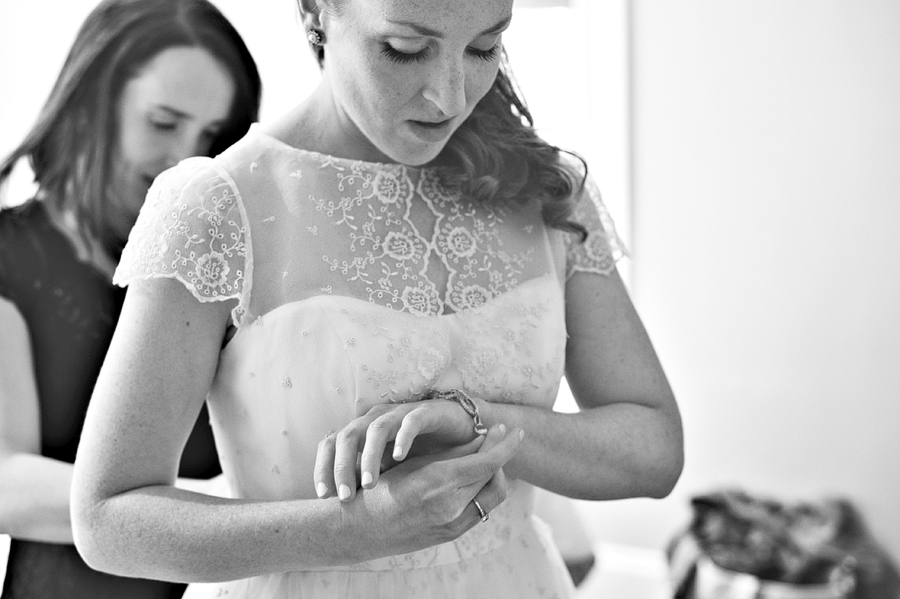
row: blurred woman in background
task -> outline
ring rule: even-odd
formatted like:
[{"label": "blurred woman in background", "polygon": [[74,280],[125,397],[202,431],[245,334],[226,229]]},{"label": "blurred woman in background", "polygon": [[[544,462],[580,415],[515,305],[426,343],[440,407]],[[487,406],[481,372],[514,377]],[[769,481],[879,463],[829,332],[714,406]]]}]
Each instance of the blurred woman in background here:
[{"label": "blurred woman in background", "polygon": [[[242,39],[225,17],[207,0],[105,0],[92,11],[83,24],[37,122],[19,146],[0,163],[0,185],[4,184],[19,159],[28,158],[38,187],[37,196],[23,204],[0,211],[0,451],[0,531],[13,537],[2,598],[179,597],[184,587],[163,582],[115,577],[90,570],[74,549],[69,512],[72,467],[87,405],[122,305],[125,290],[112,286],[111,277],[151,182],[161,171],[192,155],[216,155],[243,135],[257,118],[262,87],[256,65]],[[204,480],[220,472],[205,409],[184,449],[180,471],[181,476]],[[182,478],[181,484],[202,491],[204,482]]]}]

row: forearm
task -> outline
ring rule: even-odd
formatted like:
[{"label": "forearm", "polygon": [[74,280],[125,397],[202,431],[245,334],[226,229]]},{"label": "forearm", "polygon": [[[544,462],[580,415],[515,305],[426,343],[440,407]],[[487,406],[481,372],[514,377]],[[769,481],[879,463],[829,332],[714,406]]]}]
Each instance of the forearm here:
[{"label": "forearm", "polygon": [[71,464],[38,455],[27,453],[14,453],[0,459],[0,532],[22,539],[51,543],[72,544],[73,539],[70,515],[70,490],[73,468]]},{"label": "forearm", "polygon": [[217,581],[346,564],[411,552],[455,539],[481,521],[471,501],[476,494],[487,511],[495,508],[505,499],[506,485],[502,468],[517,453],[521,440],[520,431],[494,427],[478,441],[437,454],[408,459],[385,474],[375,488],[358,492],[351,501],[344,502],[333,496],[322,499],[266,501],[234,500],[202,495],[169,486],[148,486],[116,494],[102,492],[103,481],[92,482],[76,468],[73,490],[73,525],[77,548],[91,567],[120,575],[178,581]]},{"label": "forearm", "polygon": [[[73,538],[70,511],[70,492],[73,468],[72,464],[43,456],[21,452],[0,458],[0,532],[16,538],[48,543],[73,544]],[[227,490],[220,476],[209,480],[178,478],[177,486],[200,493],[225,497]]]},{"label": "forearm", "polygon": [[483,418],[488,425],[500,421],[511,427],[520,427],[527,432],[519,453],[504,469],[507,474],[561,494],[581,499],[604,500],[634,497],[663,497],[670,492],[680,474],[682,466],[682,445],[680,421],[677,414],[634,403],[615,403],[585,410],[574,414],[564,414],[529,406],[481,402],[480,407]]},{"label": "forearm", "polygon": [[92,510],[81,510],[75,516],[75,543],[89,565],[97,569],[120,575],[186,582],[211,582],[360,561],[365,557],[366,548],[357,541],[368,537],[357,528],[355,535],[346,533],[342,507],[336,499],[279,501],[232,500],[202,495],[166,486],[157,486],[127,492],[94,504]]}]

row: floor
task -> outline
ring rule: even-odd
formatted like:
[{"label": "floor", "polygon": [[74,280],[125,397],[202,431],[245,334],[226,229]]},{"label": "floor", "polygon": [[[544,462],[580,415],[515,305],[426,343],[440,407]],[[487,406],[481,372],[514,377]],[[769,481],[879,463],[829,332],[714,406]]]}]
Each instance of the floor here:
[{"label": "floor", "polygon": [[668,570],[664,553],[660,550],[605,543],[600,543],[595,546],[596,565],[578,589],[578,599],[671,599],[671,594],[668,578]]}]

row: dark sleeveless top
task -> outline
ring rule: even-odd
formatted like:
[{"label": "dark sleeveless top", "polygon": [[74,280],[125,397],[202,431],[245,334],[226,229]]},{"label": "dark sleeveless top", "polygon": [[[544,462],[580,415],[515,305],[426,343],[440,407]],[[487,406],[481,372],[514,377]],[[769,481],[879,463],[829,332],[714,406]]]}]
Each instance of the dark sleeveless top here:
[{"label": "dark sleeveless top", "polygon": [[[115,286],[95,268],[79,260],[69,240],[51,224],[43,205],[36,200],[0,211],[0,296],[14,303],[26,321],[32,345],[33,359],[40,406],[42,455],[69,463],[74,461],[87,406],[108,347],[124,300],[125,290]],[[1,599],[46,599],[159,598],[180,597],[185,586],[155,581],[115,577],[91,570],[79,556],[74,546],[36,542],[14,538],[11,543],[8,567]],[[208,478],[220,472],[205,406],[183,453],[180,476]]]}]

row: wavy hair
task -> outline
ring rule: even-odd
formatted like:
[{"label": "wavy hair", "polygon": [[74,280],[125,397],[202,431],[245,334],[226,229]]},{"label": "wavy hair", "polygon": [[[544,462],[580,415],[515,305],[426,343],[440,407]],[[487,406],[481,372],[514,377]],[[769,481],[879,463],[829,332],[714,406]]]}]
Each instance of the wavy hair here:
[{"label": "wavy hair", "polygon": [[[506,52],[502,49],[498,74],[492,86],[467,119],[454,133],[443,150],[431,164],[437,167],[443,183],[476,201],[514,207],[536,199],[540,202],[544,222],[551,227],[579,233],[584,240],[587,233],[583,226],[568,220],[587,178],[587,165],[580,156],[547,143],[535,132],[533,119],[512,74]],[[306,24],[307,17],[317,11],[329,10],[338,16],[346,0],[296,0],[299,17]],[[325,47],[321,45],[310,47],[321,69],[325,65]],[[572,156],[574,161],[563,160],[562,153]],[[575,167],[579,162],[582,170]]]},{"label": "wavy hair", "polygon": [[94,236],[109,250],[126,241],[117,239],[107,219],[107,206],[114,201],[111,189],[112,160],[118,133],[115,110],[125,84],[140,72],[143,66],[162,51],[174,47],[198,47],[208,51],[222,63],[235,83],[235,96],[226,125],[211,145],[210,156],[219,153],[243,136],[258,116],[261,93],[261,81],[255,62],[239,34],[219,10],[206,0],[104,0],[88,16],[79,31],[52,90],[34,125],[19,146],[0,163],[0,185],[4,184],[19,159],[28,157],[39,191],[39,196],[61,208],[73,208],[83,236]]},{"label": "wavy hair", "polygon": [[[492,86],[463,124],[458,128],[434,162],[438,166],[445,184],[478,201],[513,207],[535,200],[540,202],[544,222],[551,227],[580,233],[584,237],[587,233],[582,226],[568,220],[587,178],[587,165],[580,156],[547,143],[534,130],[532,117],[516,85],[504,49],[497,76]],[[569,154],[583,166],[581,172],[571,163],[563,160],[562,153]]]}]

